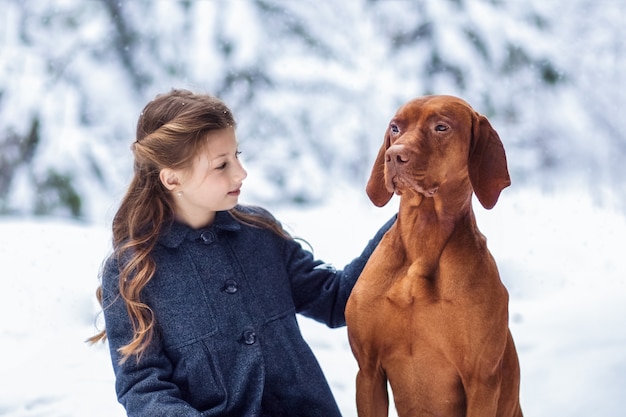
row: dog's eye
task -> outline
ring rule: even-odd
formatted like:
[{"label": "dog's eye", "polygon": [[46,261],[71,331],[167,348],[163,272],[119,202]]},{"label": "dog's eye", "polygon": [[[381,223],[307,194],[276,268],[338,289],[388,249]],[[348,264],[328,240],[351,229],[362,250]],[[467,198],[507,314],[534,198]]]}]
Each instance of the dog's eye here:
[{"label": "dog's eye", "polygon": [[400,131],[399,127],[395,124],[390,124],[389,128],[391,133],[394,134],[398,134]]},{"label": "dog's eye", "polygon": [[450,128],[446,125],[442,124],[437,124],[435,127],[435,131],[440,132],[444,132],[448,130]]}]

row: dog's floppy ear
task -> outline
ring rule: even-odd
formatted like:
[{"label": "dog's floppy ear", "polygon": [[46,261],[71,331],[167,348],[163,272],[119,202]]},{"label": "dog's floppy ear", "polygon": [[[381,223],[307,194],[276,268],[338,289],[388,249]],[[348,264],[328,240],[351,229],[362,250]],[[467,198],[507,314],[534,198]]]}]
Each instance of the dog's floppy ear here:
[{"label": "dog's floppy ear", "polygon": [[475,112],[473,120],[472,139],[470,151],[468,167],[470,180],[475,193],[479,201],[486,209],[490,209],[494,207],[502,190],[511,184],[507,166],[506,156],[503,145],[498,135],[489,122],[487,118]]},{"label": "dog's floppy ear", "polygon": [[387,128],[382,146],[381,147],[374,163],[370,177],[366,187],[366,192],[370,199],[376,206],[381,207],[385,205],[391,198],[393,194],[387,190],[385,183],[384,172],[385,158],[385,154],[390,145],[390,135],[389,128]]}]

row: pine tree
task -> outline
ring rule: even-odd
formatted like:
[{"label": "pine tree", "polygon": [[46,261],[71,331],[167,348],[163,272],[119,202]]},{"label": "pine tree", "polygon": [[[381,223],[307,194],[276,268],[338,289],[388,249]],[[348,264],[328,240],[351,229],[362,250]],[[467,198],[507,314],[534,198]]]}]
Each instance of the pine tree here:
[{"label": "pine tree", "polygon": [[[423,94],[451,94],[461,96],[490,118],[500,134],[511,157],[509,163],[516,184],[548,183],[562,171],[575,174],[583,165],[585,178],[602,178],[625,189],[620,161],[624,151],[619,109],[626,99],[620,86],[623,62],[619,38],[609,38],[621,28],[616,12],[590,0],[574,0],[565,7],[534,0],[530,2],[506,2],[494,0],[357,0],[346,2],[264,0],[220,1],[51,1],[42,3],[0,0],[0,195],[0,211],[90,217],[110,214],[112,201],[122,193],[131,170],[129,146],[140,109],[155,95],[175,87],[212,93],[224,99],[236,113],[243,160],[252,174],[248,179],[248,198],[255,201],[308,203],[325,199],[338,181],[362,189],[389,119],[401,103]],[[596,34],[580,23],[590,16],[603,22],[603,31]],[[593,137],[600,145],[590,152],[584,129],[595,129]],[[593,59],[584,59],[576,52],[590,49],[604,51]],[[605,81],[596,82],[592,74],[601,74]]]}]

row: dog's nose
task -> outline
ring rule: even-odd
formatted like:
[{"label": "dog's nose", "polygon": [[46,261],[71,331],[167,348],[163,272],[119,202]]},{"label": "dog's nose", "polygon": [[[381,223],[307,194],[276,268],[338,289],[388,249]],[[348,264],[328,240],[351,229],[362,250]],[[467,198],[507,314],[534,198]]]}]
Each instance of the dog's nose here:
[{"label": "dog's nose", "polygon": [[404,145],[391,145],[386,152],[386,162],[393,162],[399,164],[406,164],[410,160],[409,153]]}]

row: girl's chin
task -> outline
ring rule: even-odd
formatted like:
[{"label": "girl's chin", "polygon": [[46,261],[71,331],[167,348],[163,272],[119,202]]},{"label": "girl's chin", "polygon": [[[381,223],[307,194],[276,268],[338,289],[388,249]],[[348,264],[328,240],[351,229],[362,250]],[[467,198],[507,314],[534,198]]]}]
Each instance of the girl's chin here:
[{"label": "girl's chin", "polygon": [[234,197],[229,199],[228,204],[225,204],[226,208],[225,206],[224,210],[229,210],[235,207],[238,203],[238,197]]}]

